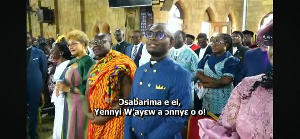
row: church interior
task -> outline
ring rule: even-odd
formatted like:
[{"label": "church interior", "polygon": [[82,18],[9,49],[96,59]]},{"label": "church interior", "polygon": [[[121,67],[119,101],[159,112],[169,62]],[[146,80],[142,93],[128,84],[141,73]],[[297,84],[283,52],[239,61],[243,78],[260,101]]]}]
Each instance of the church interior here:
[{"label": "church interior", "polygon": [[[131,4],[125,1],[120,3],[109,0],[29,0],[27,14],[27,32],[31,33],[34,38],[41,35],[47,38],[56,38],[57,34],[65,35],[70,31],[76,29],[84,31],[91,40],[97,33],[110,33],[119,28],[125,31],[125,40],[131,42],[129,35],[135,30],[139,30],[143,31],[147,25],[157,23],[167,23],[173,31],[182,30],[189,34],[196,35],[199,33],[205,33],[210,37],[217,33],[229,33],[236,31],[250,30],[255,32],[271,18],[273,18],[273,0],[142,0],[146,3],[137,4],[133,3]],[[114,45],[117,41],[113,39]],[[145,42],[145,37],[142,41]]]},{"label": "church interior", "polygon": [[[209,38],[218,33],[225,33],[230,34],[235,31],[240,31],[249,30],[255,33],[273,18],[273,0],[134,0],[106,0],[27,0],[27,32],[34,37],[42,36],[47,39],[53,38],[55,39],[60,35],[65,35],[69,32],[76,29],[85,32],[91,41],[98,33],[109,33],[113,34],[116,29],[122,29],[125,34],[125,41],[132,43],[130,35],[136,30],[145,31],[148,25],[158,23],[167,23],[169,28],[174,34],[177,30],[181,30],[187,33],[196,36],[200,33],[206,33]],[[39,130],[41,138],[51,138],[53,123],[53,118],[45,117],[40,122],[41,125]],[[112,41],[114,45],[118,42],[114,37]],[[146,37],[142,37],[142,42],[146,43]]]}]

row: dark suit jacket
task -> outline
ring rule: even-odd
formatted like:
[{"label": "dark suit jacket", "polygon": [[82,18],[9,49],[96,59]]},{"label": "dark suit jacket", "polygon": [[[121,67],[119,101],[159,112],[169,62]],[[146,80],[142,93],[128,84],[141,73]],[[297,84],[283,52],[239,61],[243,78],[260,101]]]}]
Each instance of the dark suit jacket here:
[{"label": "dark suit jacket", "polygon": [[36,48],[33,47],[29,50],[26,51],[31,51],[28,62],[27,69],[26,87],[27,95],[27,99],[34,100],[40,100],[40,98],[44,83],[44,79],[47,71],[48,66],[48,62],[44,53],[44,52]]},{"label": "dark suit jacket", "polygon": [[122,44],[121,42],[119,46],[118,42],[114,47],[113,45],[112,50],[115,50],[124,54],[125,54],[125,51],[127,47],[131,45],[131,44],[125,41],[122,42]]},{"label": "dark suit jacket", "polygon": [[250,48],[246,46],[237,46],[237,50],[233,55],[233,49],[232,47],[228,47],[230,48],[226,51],[228,51],[234,56],[240,59],[240,61],[238,65],[236,66],[238,66],[236,71],[235,78],[233,82],[234,87],[235,86],[240,82],[238,78],[241,78],[236,76],[241,72],[241,71],[243,67],[243,61],[244,55],[246,51],[250,50]]},{"label": "dark suit jacket", "polygon": [[233,54],[233,48],[231,47],[226,51],[228,51],[234,56],[240,59],[241,60],[242,60],[246,51],[250,50],[250,48],[249,47],[241,46],[237,46],[237,49],[236,53]]},{"label": "dark suit jacket", "polygon": [[[139,61],[141,57],[142,53],[142,50],[144,45],[142,42],[141,44],[138,51],[137,55],[135,57],[134,61],[137,67],[139,67]],[[128,46],[125,51],[125,55],[129,56],[131,59],[132,50],[134,45],[133,44],[129,46]]]},{"label": "dark suit jacket", "polygon": [[256,48],[245,52],[244,58],[241,64],[240,65],[240,70],[235,77],[235,81],[234,85],[236,85],[240,82],[241,82],[243,78],[251,76],[253,76],[268,72],[269,71],[272,69],[272,66],[269,61],[265,58],[269,56],[268,55],[267,51],[262,51],[262,49],[260,48]]},{"label": "dark suit jacket", "polygon": [[[206,49],[206,53],[205,51],[203,58],[208,54],[212,54],[212,49],[210,45],[206,46],[209,48]],[[199,58],[200,49],[202,48],[199,48],[194,51],[197,55]]]}]

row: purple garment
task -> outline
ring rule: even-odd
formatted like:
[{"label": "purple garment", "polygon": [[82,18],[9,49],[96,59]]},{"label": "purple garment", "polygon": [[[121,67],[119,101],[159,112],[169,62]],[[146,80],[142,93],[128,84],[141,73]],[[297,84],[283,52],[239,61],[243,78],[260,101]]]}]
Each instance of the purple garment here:
[{"label": "purple garment", "polygon": [[259,139],[273,138],[273,89],[266,90],[266,89],[259,86],[251,94],[250,90],[255,82],[261,80],[261,76],[264,74],[259,75],[250,77],[246,77],[233,91],[222,113],[219,118],[218,122],[213,121],[209,119],[201,119],[198,121],[199,129],[199,134],[202,139],[210,139],[214,138],[225,139],[236,139],[240,138],[245,139],[250,139],[254,138]]}]

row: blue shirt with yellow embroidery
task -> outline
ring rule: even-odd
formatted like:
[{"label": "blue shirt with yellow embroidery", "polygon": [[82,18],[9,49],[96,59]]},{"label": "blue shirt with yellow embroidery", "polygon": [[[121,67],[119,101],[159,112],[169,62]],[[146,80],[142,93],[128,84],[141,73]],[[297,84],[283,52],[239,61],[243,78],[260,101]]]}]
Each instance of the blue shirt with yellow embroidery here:
[{"label": "blue shirt with yellow embroidery", "polygon": [[[160,110],[183,109],[189,109],[191,102],[191,86],[190,82],[191,76],[189,72],[170,58],[167,57],[151,66],[150,62],[138,68],[135,74],[130,95],[131,100],[135,99],[144,100],[149,99],[154,100],[162,100],[162,106],[130,106],[127,108],[133,108],[137,110]],[[155,116],[146,116],[142,117],[138,116],[126,116],[125,118],[124,139],[141,138],[166,138],[164,139],[173,138],[181,138],[181,131],[184,126],[184,124],[187,120],[187,116],[179,117],[181,116],[160,116],[156,114]],[[165,100],[169,100],[171,105],[171,101],[177,99],[181,102],[181,107],[175,106],[165,106],[163,103]]]}]

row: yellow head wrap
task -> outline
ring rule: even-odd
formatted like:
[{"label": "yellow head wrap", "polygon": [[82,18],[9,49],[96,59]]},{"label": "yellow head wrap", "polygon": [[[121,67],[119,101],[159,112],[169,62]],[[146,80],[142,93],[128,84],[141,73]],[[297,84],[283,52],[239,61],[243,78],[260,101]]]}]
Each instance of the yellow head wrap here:
[{"label": "yellow head wrap", "polygon": [[64,38],[66,37],[64,35],[60,35],[57,39],[57,43],[59,43],[63,37]]}]

